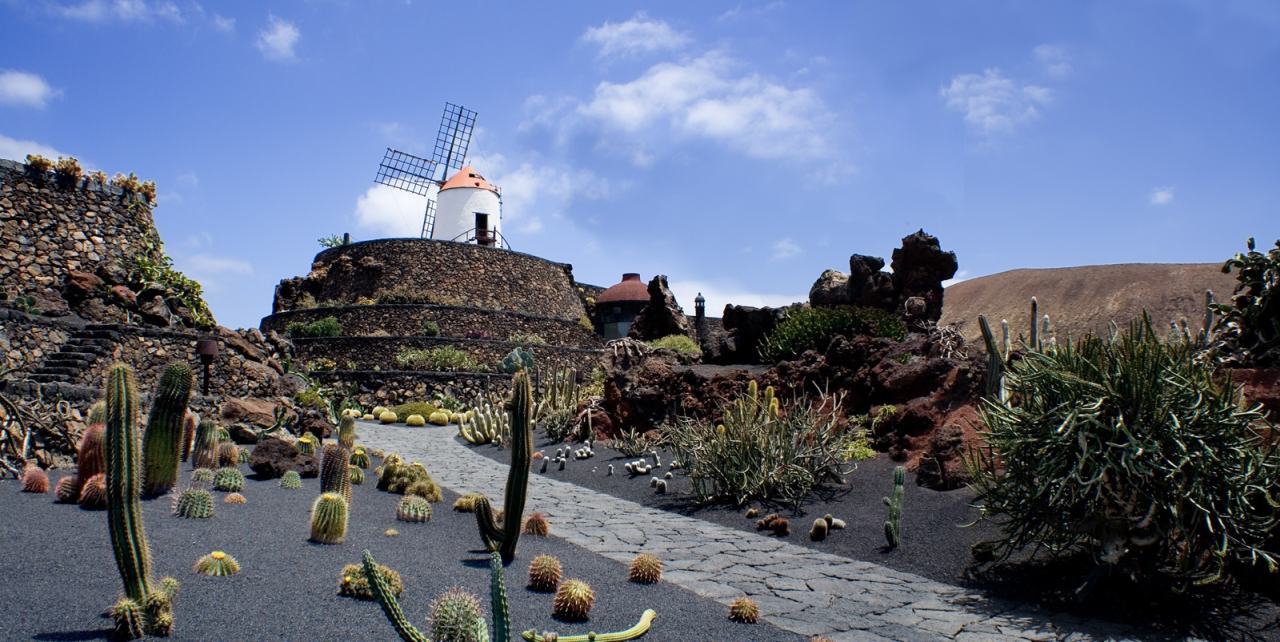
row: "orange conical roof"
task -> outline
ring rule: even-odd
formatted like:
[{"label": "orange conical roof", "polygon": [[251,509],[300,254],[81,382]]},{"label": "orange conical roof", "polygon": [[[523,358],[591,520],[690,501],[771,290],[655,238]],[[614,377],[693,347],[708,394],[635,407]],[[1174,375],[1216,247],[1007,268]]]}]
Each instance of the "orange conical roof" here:
[{"label": "orange conical roof", "polygon": [[441,186],[440,191],[456,188],[476,188],[483,189],[498,193],[498,188],[491,184],[470,165],[466,165],[456,174],[450,178]]}]

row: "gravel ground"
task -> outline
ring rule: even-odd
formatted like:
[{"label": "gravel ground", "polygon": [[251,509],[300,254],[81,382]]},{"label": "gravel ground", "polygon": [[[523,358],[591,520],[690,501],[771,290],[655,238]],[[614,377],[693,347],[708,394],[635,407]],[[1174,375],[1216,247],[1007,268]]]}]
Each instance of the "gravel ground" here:
[{"label": "gravel ground", "polygon": [[[353,512],[346,543],[332,547],[308,543],[310,505],[319,491],[317,479],[305,479],[301,490],[285,491],[273,481],[247,481],[245,505],[223,505],[217,492],[214,519],[188,520],[170,517],[167,497],[144,503],[144,518],[156,576],[172,575],[183,583],[175,608],[176,640],[390,640],[396,637],[375,603],[336,596],[337,579],[343,565],[358,562],[363,548],[402,574],[406,588],[400,602],[413,622],[425,630],[431,599],[454,585],[476,592],[488,612],[488,557],[480,549],[473,515],[449,510],[455,496],[448,491],[428,524],[407,524],[393,519],[398,496],[375,491],[371,473],[363,485],[354,487]],[[0,576],[8,580],[0,584],[0,638],[7,640],[106,640],[111,622],[101,615],[122,592],[111,550],[103,513],[53,503],[53,496],[19,493],[17,481],[0,481]],[[644,608],[654,608],[659,616],[645,641],[804,640],[767,625],[740,625],[727,620],[722,605],[666,583],[644,586],[626,582],[626,567],[558,539],[523,536],[516,561],[506,570],[512,627],[573,633],[620,630],[633,625]],[[585,579],[596,591],[596,604],[588,623],[564,624],[551,618],[551,596],[524,589],[528,561],[541,552],[560,558],[567,577]],[[207,578],[191,571],[196,559],[213,550],[223,550],[240,561],[242,573],[228,578]],[[390,539],[382,532],[395,527],[401,535]]]}]

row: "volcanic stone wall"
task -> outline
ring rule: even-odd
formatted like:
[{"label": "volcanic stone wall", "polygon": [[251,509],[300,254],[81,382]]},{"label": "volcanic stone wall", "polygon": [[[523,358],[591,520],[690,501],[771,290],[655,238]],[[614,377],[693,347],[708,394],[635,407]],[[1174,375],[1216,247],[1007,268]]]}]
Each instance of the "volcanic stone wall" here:
[{"label": "volcanic stone wall", "polygon": [[584,348],[602,348],[603,343],[599,336],[576,321],[530,315],[517,312],[486,310],[478,308],[421,304],[388,304],[317,308],[281,312],[264,318],[260,326],[263,332],[273,330],[284,335],[290,322],[308,323],[332,316],[338,320],[345,336],[421,336],[428,320],[437,323],[441,336],[503,340],[518,334],[539,336],[548,344]]},{"label": "volcanic stone wall", "polygon": [[[395,357],[402,350],[425,350],[448,345],[467,353],[482,365],[496,372],[502,359],[520,344],[501,341],[443,338],[386,336],[375,337],[298,338],[294,340],[294,356],[297,363],[311,367],[315,360],[332,359],[337,369],[354,370],[399,370]],[[581,372],[588,372],[598,364],[600,350],[574,348],[549,345],[539,346],[526,346],[533,353],[536,366],[541,369],[572,368]]]},{"label": "volcanic stone wall", "polygon": [[75,327],[65,322],[33,315],[14,309],[0,308],[0,348],[4,353],[3,369],[11,371],[9,376],[14,377],[28,374],[35,370],[45,357],[58,351],[59,347],[70,337]]}]

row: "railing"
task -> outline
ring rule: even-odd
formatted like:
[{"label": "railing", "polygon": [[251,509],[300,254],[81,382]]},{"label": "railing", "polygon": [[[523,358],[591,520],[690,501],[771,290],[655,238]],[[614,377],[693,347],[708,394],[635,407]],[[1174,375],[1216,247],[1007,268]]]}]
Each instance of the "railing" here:
[{"label": "railing", "polygon": [[473,228],[462,233],[454,237],[451,241],[466,243],[474,242],[479,245],[489,247],[498,247],[509,250],[511,249],[505,238],[495,227],[491,229],[481,228]]}]

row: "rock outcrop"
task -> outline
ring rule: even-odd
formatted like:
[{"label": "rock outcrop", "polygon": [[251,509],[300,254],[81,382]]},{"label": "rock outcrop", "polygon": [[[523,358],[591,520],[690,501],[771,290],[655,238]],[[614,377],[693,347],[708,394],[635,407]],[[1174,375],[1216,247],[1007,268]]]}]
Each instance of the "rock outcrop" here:
[{"label": "rock outcrop", "polygon": [[810,304],[816,306],[858,305],[878,308],[898,314],[904,318],[935,322],[941,317],[943,293],[942,282],[953,277],[959,267],[954,253],[942,251],[937,238],[920,231],[903,238],[901,247],[892,252],[892,273],[882,271],[886,263],[879,257],[855,254],[850,257],[850,272],[846,275],[835,270],[825,270],[810,289]]},{"label": "rock outcrop", "polygon": [[672,335],[683,335],[693,337],[688,319],[679,305],[670,289],[665,275],[657,275],[648,283],[649,302],[634,319],[629,331],[629,337],[644,341],[650,341]]}]

